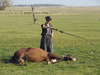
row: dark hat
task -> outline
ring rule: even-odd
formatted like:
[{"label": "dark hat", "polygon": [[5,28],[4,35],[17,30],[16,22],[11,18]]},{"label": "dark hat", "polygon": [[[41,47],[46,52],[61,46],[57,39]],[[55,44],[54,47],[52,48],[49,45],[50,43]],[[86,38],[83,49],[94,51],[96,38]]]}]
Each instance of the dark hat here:
[{"label": "dark hat", "polygon": [[48,21],[51,21],[53,19],[49,16],[47,16],[44,18]]}]

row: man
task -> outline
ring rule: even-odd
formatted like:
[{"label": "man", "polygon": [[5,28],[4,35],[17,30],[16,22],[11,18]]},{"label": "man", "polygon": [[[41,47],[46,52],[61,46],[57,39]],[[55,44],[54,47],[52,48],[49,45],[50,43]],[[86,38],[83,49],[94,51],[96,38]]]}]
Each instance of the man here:
[{"label": "man", "polygon": [[40,48],[48,52],[49,52],[53,53],[53,49],[52,40],[53,35],[52,28],[52,24],[51,26],[50,21],[53,19],[49,16],[46,16],[45,19],[46,19],[46,23],[42,24],[41,27],[42,27],[42,31],[41,35],[42,35],[41,39]]}]

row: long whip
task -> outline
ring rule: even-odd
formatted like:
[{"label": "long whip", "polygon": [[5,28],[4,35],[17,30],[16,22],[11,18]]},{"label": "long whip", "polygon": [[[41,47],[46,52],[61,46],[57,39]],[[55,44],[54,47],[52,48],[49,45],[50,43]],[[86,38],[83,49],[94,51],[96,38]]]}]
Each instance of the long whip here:
[{"label": "long whip", "polygon": [[92,42],[85,38],[72,34],[71,34],[67,32],[65,32],[55,28],[52,28],[52,29],[60,32],[61,33],[62,33],[72,36],[83,39],[84,40],[87,42],[89,42],[96,50],[96,47]]}]

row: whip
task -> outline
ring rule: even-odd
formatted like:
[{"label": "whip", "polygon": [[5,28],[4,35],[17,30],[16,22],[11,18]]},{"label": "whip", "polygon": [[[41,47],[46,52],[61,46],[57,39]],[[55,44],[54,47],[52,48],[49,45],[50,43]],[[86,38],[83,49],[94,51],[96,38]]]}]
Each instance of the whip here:
[{"label": "whip", "polygon": [[58,31],[61,33],[62,33],[72,36],[83,39],[84,40],[87,42],[88,42],[96,49],[95,45],[90,41],[87,39],[73,34],[71,34],[67,32],[65,32],[55,28],[52,28],[53,30]]}]

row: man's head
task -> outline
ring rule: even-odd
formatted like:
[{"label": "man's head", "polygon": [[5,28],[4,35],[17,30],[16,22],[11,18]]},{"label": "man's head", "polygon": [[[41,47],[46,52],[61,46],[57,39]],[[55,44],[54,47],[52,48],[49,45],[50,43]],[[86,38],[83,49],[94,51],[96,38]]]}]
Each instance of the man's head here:
[{"label": "man's head", "polygon": [[46,21],[51,21],[53,19],[49,16],[47,16],[45,17]]}]

